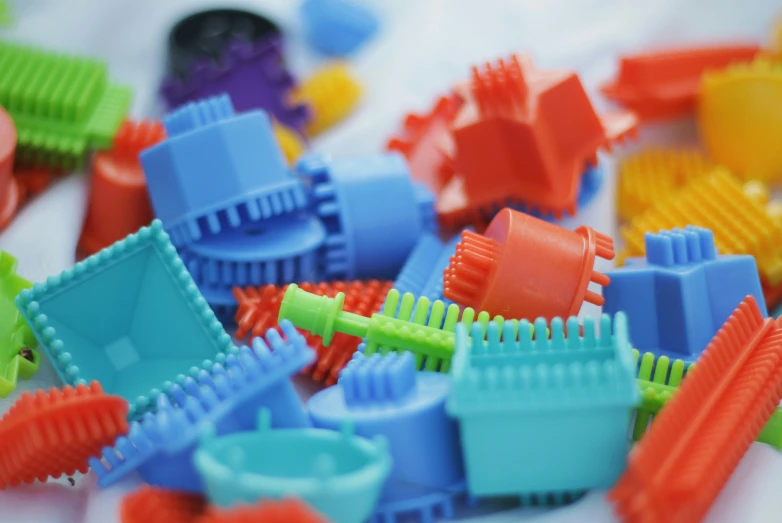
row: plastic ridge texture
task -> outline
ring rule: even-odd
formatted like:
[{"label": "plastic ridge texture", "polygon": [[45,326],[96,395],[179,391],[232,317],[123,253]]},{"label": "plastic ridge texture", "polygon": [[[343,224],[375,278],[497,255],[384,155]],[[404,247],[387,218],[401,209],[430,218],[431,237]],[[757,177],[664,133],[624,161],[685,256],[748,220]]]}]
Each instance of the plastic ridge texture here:
[{"label": "plastic ridge texture", "polygon": [[349,0],[305,0],[300,6],[299,10],[306,40],[308,44],[321,53],[330,56],[342,57],[353,53],[366,43],[377,31],[380,25],[377,16],[360,2]]},{"label": "plastic ridge texture", "polygon": [[610,487],[624,470],[628,448],[627,431],[627,411],[639,402],[625,315],[619,312],[613,319],[605,314],[599,320],[599,335],[593,318],[585,318],[582,326],[574,316],[565,322],[559,317],[550,321],[550,335],[545,335],[547,323],[542,317],[535,320],[535,337],[531,336],[532,323],[523,319],[515,328],[509,321],[501,325],[491,321],[484,331],[481,325],[456,325],[456,352],[452,365],[452,390],[447,403],[448,413],[459,420],[469,488],[471,495],[535,495],[541,498],[552,492],[558,500],[564,492],[572,494],[590,489]]},{"label": "plastic ridge texture", "polygon": [[[234,295],[239,305],[235,318],[237,329],[235,335],[238,340],[258,336],[277,324],[280,308],[287,286],[278,286],[270,285],[262,288],[248,287],[243,289],[238,287],[234,289]],[[360,344],[360,338],[337,332],[329,345],[325,346],[321,337],[304,330],[299,330],[305,337],[308,345],[315,350],[316,356],[313,362],[302,369],[302,373],[311,375],[314,380],[330,386],[335,384],[343,367],[348,363]],[[343,310],[364,316],[368,316],[380,310],[388,292],[391,288],[391,282],[385,281],[371,280],[364,282],[360,281],[342,282],[301,283],[299,287],[314,294],[334,297],[340,292],[346,293]]]},{"label": "plastic ridge texture", "polygon": [[[236,115],[229,95],[218,96],[185,105],[164,118],[168,139],[142,152],[141,158],[155,214],[162,221],[177,247],[193,243],[207,236],[303,209],[308,204],[303,185],[290,172],[274,136],[271,121],[264,111],[253,111]],[[216,171],[222,174],[216,178]]]},{"label": "plastic ridge texture", "polygon": [[643,256],[645,233],[692,225],[707,228],[713,232],[716,249],[723,254],[749,254],[755,257],[761,281],[773,287],[782,282],[782,230],[764,205],[747,193],[741,183],[725,169],[717,168],[709,174],[694,180],[681,190],[658,202],[621,228],[620,232],[626,245],[622,258],[629,256]]},{"label": "plastic ridge texture", "polygon": [[112,443],[117,437],[129,431],[126,416],[128,407],[126,402],[121,398],[104,394],[100,384],[93,381],[89,386],[81,384],[74,388],[66,386],[61,389],[39,390],[34,394],[26,391],[0,420],[0,439],[3,443],[3,450],[0,454],[0,489],[32,483],[36,480],[44,481],[49,477],[57,478],[64,474],[73,475],[77,471],[85,474],[88,469],[88,458],[98,454],[102,446]]},{"label": "plastic ridge texture", "polygon": [[337,430],[345,420],[353,420],[358,435],[369,438],[379,435],[384,436],[389,443],[393,467],[375,511],[374,521],[391,523],[405,518],[413,512],[419,515],[419,521],[434,521],[435,513],[446,515],[454,513],[453,499],[465,491],[466,486],[457,423],[446,415],[445,405],[450,389],[450,376],[440,373],[416,372],[413,355],[408,352],[392,353],[384,355],[356,353],[340,376],[338,385],[316,393],[308,402],[308,410],[316,427]]},{"label": "plastic ridge texture", "polygon": [[107,392],[125,398],[130,404],[129,417],[134,418],[155,407],[157,396],[173,381],[182,379],[192,366],[212,366],[211,358],[219,359],[236,350],[229,336],[206,303],[173,247],[159,220],[57,275],[20,292],[15,301],[20,312],[63,381],[71,386],[98,380]]},{"label": "plastic ridge texture", "polygon": [[250,506],[241,506],[231,509],[221,509],[210,507],[205,514],[197,523],[255,523],[259,522],[268,523],[331,523],[303,502],[294,498],[288,498],[277,501],[265,500]]},{"label": "plastic ridge texture", "polygon": [[307,134],[312,137],[316,136],[333,127],[353,112],[359,103],[362,96],[362,87],[351,74],[348,65],[342,62],[333,62],[316,71],[293,90],[291,98],[294,102],[308,105],[314,115],[306,127]]},{"label": "plastic ridge texture", "polygon": [[629,259],[627,266],[608,272],[612,284],[604,289],[604,312],[611,314],[622,311],[627,314],[634,346],[641,350],[683,359],[689,364],[694,361],[747,295],[754,297],[764,317],[768,315],[754,257],[745,255],[729,255],[717,256],[713,234],[710,230],[688,225],[686,228],[645,234],[646,259]]},{"label": "plastic ridge texture", "polygon": [[17,131],[11,116],[0,106],[0,230],[7,226],[15,215],[24,197],[24,186],[20,184],[14,175],[14,166],[17,143]]},{"label": "plastic ridge texture", "polygon": [[122,523],[186,523],[201,522],[207,505],[203,496],[198,494],[176,491],[144,485],[123,498],[120,507],[120,517]]},{"label": "plastic ridge texture", "polygon": [[[4,71],[0,79],[0,105],[6,109],[14,120],[18,133],[17,163],[25,165],[34,164],[66,169],[76,168],[80,166],[89,147],[101,149],[109,147],[130,105],[131,92],[129,88],[110,84],[105,64],[96,60],[45,51],[7,43],[0,43],[0,70]],[[30,103],[35,99],[42,103]]]},{"label": "plastic ridge texture", "polygon": [[271,430],[271,415],[267,409],[261,409],[258,414],[258,430],[217,437],[207,431],[195,456],[195,464],[204,479],[210,501],[220,507],[229,507],[242,502],[254,502],[260,499],[277,499],[289,496],[296,497],[307,503],[330,520],[343,523],[363,523],[372,513],[392,465],[387,442],[380,435],[371,440],[355,436],[352,424],[344,423],[338,432],[314,428]]},{"label": "plastic ridge texture", "polygon": [[411,293],[420,297],[425,297],[431,301],[440,300],[449,305],[453,302],[443,297],[443,274],[449,264],[450,258],[456,253],[456,246],[460,239],[458,234],[445,243],[434,234],[423,234],[419,239],[415,247],[411,252],[393,284],[393,288],[401,294]]},{"label": "plastic ridge texture", "polygon": [[759,435],[764,425],[774,412],[782,396],[782,322],[763,317],[752,296],[746,298],[716,335],[687,377],[630,456],[626,471],[607,495],[615,505],[615,510],[624,522],[681,522],[700,521],[750,445]]},{"label": "plastic ridge texture", "polygon": [[216,363],[208,370],[194,370],[194,376],[185,378],[182,383],[171,386],[167,393],[158,397],[158,404],[155,414],[147,413],[138,421],[132,422],[127,436],[119,438],[113,447],[103,448],[100,458],[90,460],[91,467],[98,477],[98,484],[102,487],[110,486],[134,470],[138,470],[147,483],[168,488],[194,492],[201,492],[203,487],[192,463],[192,455],[207,424],[221,434],[253,429],[256,422],[255,414],[260,407],[269,409],[275,416],[275,427],[308,427],[310,423],[289,377],[311,361],[313,354],[303,338],[289,322],[282,322],[283,338],[274,328],[267,331],[266,338],[258,337],[253,340],[252,348],[246,346],[225,358],[225,363]]}]

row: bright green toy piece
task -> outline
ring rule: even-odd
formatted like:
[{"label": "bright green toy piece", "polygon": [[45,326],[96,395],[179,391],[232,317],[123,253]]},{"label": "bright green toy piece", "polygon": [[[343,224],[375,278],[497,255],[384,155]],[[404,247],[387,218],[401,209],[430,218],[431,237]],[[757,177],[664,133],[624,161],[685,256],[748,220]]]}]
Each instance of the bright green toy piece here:
[{"label": "bright green toy piece", "polygon": [[[686,365],[681,359],[675,359],[672,363],[668,357],[662,356],[656,359],[654,354],[647,352],[641,358],[638,366],[639,351],[633,348],[633,361],[638,370],[637,381],[641,394],[641,404],[636,410],[636,414],[631,427],[633,441],[639,441],[647,431],[653,417],[658,414],[677,390],[687,373],[694,371],[696,364]],[[768,444],[782,451],[782,409],[777,408],[762,430],[756,441]]]},{"label": "bright green toy piece", "polygon": [[10,6],[6,0],[0,0],[0,26],[5,26],[10,25],[13,21],[11,10]]},{"label": "bright green toy piece", "polygon": [[9,113],[17,128],[18,140],[16,162],[43,164],[56,168],[70,169],[80,167],[88,147],[101,149],[109,147],[127,112],[131,97],[130,88],[110,84],[105,64],[96,60],[48,52],[8,43],[0,43],[0,103]]},{"label": "bright green toy piece", "polygon": [[[19,378],[28,379],[33,376],[39,367],[40,357],[37,351],[33,350],[37,345],[36,339],[22,318],[14,302],[16,295],[23,289],[30,288],[33,284],[16,273],[17,260],[12,256],[4,251],[0,251],[0,398],[7,397],[15,388]],[[32,361],[25,358],[20,353],[25,346],[31,350]]]}]

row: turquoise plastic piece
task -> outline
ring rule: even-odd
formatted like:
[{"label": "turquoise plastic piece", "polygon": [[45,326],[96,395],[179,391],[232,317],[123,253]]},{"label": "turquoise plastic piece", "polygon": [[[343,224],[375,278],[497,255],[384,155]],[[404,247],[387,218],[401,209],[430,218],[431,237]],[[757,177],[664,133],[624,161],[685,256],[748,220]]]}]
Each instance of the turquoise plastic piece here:
[{"label": "turquoise plastic piece", "polygon": [[57,275],[20,292],[15,301],[19,310],[64,383],[72,386],[98,379],[106,393],[124,397],[130,403],[129,418],[134,419],[155,408],[157,395],[171,388],[171,381],[183,382],[187,373],[212,368],[212,359],[223,363],[226,355],[236,351],[231,339],[206,303],[163,230],[161,222],[157,221]]},{"label": "turquoise plastic piece", "polygon": [[[485,340],[480,325],[472,325],[470,338],[465,325],[456,327],[456,352],[452,361],[452,392],[447,404],[448,413],[459,419],[469,490],[474,496],[520,495],[526,499],[532,496],[558,502],[565,493],[576,494],[584,490],[611,487],[624,470],[629,446],[627,435],[628,413],[639,401],[632,350],[627,336],[627,320],[622,312],[614,316],[613,335],[610,316],[604,315],[600,321],[600,335],[596,334],[594,320],[584,319],[582,336],[577,318],[568,318],[566,330],[563,320],[555,317],[550,324],[550,338],[543,335],[530,339],[531,324],[525,320],[519,322],[517,334],[508,321],[501,328],[494,322],[488,323]],[[546,321],[540,318],[535,321],[535,333],[546,333]]]},{"label": "turquoise plastic piece", "polygon": [[238,503],[294,496],[304,501],[335,523],[363,523],[372,513],[392,465],[387,443],[380,435],[370,440],[355,435],[353,425],[349,422],[342,425],[341,432],[322,429],[287,429],[271,430],[271,414],[267,408],[259,411],[257,432],[244,432],[216,438],[213,431],[208,431],[195,454],[195,464],[202,476],[210,502],[223,507],[229,507]]}]

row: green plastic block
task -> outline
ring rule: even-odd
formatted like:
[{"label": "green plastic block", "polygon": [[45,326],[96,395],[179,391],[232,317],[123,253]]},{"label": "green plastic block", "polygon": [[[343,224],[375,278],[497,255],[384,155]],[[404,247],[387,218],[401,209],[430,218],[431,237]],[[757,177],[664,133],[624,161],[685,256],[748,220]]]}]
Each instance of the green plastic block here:
[{"label": "green plastic block", "polygon": [[[16,274],[17,260],[5,251],[0,251],[0,398],[6,397],[15,389],[18,379],[28,379],[33,376],[40,366],[40,356],[36,350],[37,344],[35,337],[22,318],[14,302],[15,298],[20,291],[31,287],[32,283]],[[21,353],[24,348],[29,348],[32,361],[24,357]]]},{"label": "green plastic block", "polygon": [[18,135],[16,160],[23,164],[45,165],[56,168],[70,169],[80,167],[88,148],[104,149],[109,147],[127,112],[131,97],[131,90],[126,87],[110,84],[105,64],[96,60],[54,53],[7,43],[0,43],[0,104],[9,112],[15,123]]}]

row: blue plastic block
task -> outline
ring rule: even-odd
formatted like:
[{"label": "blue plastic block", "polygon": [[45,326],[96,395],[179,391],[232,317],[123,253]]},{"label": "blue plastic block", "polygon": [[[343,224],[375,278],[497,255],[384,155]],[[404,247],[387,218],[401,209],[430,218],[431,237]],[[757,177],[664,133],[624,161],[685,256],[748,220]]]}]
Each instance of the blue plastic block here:
[{"label": "blue plastic block", "polygon": [[581,491],[612,486],[625,468],[628,449],[627,429],[629,409],[637,405],[639,398],[625,314],[619,312],[614,318],[612,335],[611,317],[602,315],[597,336],[592,318],[584,319],[582,336],[577,317],[568,318],[566,330],[563,320],[555,317],[550,324],[550,338],[546,336],[546,321],[540,318],[535,321],[533,340],[529,321],[520,320],[517,337],[513,322],[505,322],[501,330],[494,321],[488,323],[485,340],[481,324],[473,324],[469,336],[463,323],[456,326],[456,352],[452,361],[452,391],[447,403],[448,413],[459,419],[469,492],[477,496],[504,495],[543,496]]},{"label": "blue plastic block", "polygon": [[96,380],[100,382],[105,392],[123,397],[130,403],[129,418],[134,418],[153,408],[161,389],[194,366],[211,365],[210,359],[219,359],[236,350],[230,338],[201,295],[170,242],[159,221],[155,220],[152,224],[88,258],[60,274],[21,292],[16,299],[17,306],[64,383],[71,386]]},{"label": "blue plastic block", "polygon": [[395,152],[347,159],[333,160],[319,154],[310,154],[299,160],[296,171],[310,181],[314,208],[327,229],[323,279],[365,279],[372,278],[391,279],[395,277],[426,226],[433,226],[430,215],[433,200],[430,193],[422,187],[416,187],[412,181],[404,158]]},{"label": "blue plastic block", "polygon": [[456,235],[447,242],[443,242],[435,234],[425,234],[420,237],[394,282],[393,288],[397,289],[402,294],[411,293],[419,297],[427,297],[430,301],[441,300],[447,305],[453,302],[443,297],[443,274],[449,264],[451,256],[455,254],[456,246],[461,239],[461,235]]},{"label": "blue plastic block", "polygon": [[371,38],[378,29],[379,23],[375,15],[359,2],[348,0],[305,0],[300,7],[300,13],[304,27],[306,40],[314,49],[331,56],[345,56],[355,51]]},{"label": "blue plastic block", "polygon": [[422,521],[432,520],[436,509],[446,516],[453,513],[453,497],[465,492],[464,472],[457,424],[445,414],[445,405],[450,389],[450,377],[446,374],[431,372],[416,372],[412,352],[398,354],[393,352],[383,356],[377,353],[369,357],[357,352],[341,373],[338,384],[314,395],[307,404],[314,426],[336,431],[346,420],[352,420],[357,434],[369,438],[382,434],[388,442],[393,462],[393,467],[382,494],[376,511],[379,521],[391,523],[398,517],[414,512],[420,514]]},{"label": "blue plastic block", "polygon": [[209,500],[218,506],[227,507],[244,502],[250,503],[267,498],[276,499],[291,496],[301,499],[332,521],[342,523],[362,523],[371,515],[392,465],[386,442],[381,436],[371,440],[354,435],[352,424],[345,423],[339,432],[315,428],[271,430],[271,416],[268,410],[262,409],[258,417],[258,431],[238,433],[217,438],[211,431],[203,437],[194,459],[196,467],[203,478]]},{"label": "blue plastic block", "polygon": [[254,429],[259,408],[268,408],[274,415],[274,427],[291,428],[309,427],[311,423],[289,377],[311,362],[315,352],[307,346],[305,338],[286,320],[280,324],[287,341],[275,330],[270,328],[265,339],[258,337],[253,339],[253,348],[242,347],[234,354],[227,356],[224,363],[215,363],[209,371],[196,369],[195,378],[187,377],[182,383],[171,386],[168,392],[159,396],[155,414],[148,413],[139,421],[131,423],[128,435],[118,438],[114,446],[103,448],[102,459],[94,458],[89,462],[101,487],[109,486],[137,469],[146,482],[163,487],[198,492],[204,490],[200,477],[193,467],[192,455],[207,422],[219,435]]},{"label": "blue plastic block", "polygon": [[608,272],[611,284],[603,288],[604,303],[603,310],[610,314],[621,310],[627,315],[634,348],[639,350],[681,359],[688,363],[694,362],[719,329],[747,295],[753,295],[765,317],[766,307],[754,257],[746,255],[717,256],[711,230],[689,226],[683,230],[675,229],[645,236],[646,259],[630,259],[627,266]]},{"label": "blue plastic block", "polygon": [[221,95],[198,102],[190,103],[164,117],[168,139],[144,151],[140,155],[153,208],[177,247],[195,242],[205,236],[304,208],[307,204],[305,189],[289,170],[274,135],[269,117],[260,109],[236,116],[229,95]]}]

